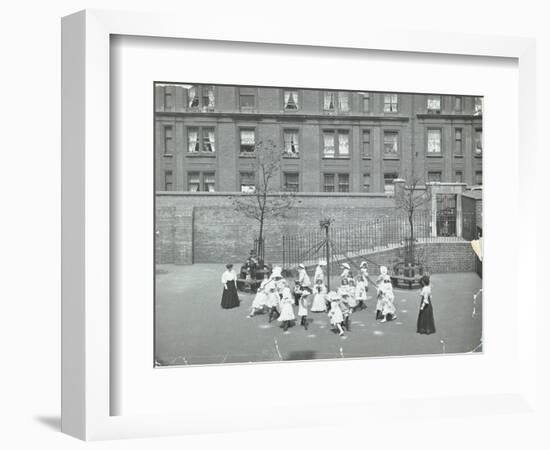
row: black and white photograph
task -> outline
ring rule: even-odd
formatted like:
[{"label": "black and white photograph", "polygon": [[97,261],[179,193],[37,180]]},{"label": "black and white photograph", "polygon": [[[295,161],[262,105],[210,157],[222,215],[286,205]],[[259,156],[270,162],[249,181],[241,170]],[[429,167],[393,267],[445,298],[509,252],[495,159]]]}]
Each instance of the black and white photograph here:
[{"label": "black and white photograph", "polygon": [[483,98],[476,95],[392,92],[358,91],[300,87],[207,84],[199,81],[154,82],[154,147],[155,233],[154,367],[255,363],[354,358],[483,353],[482,257],[483,253]]}]

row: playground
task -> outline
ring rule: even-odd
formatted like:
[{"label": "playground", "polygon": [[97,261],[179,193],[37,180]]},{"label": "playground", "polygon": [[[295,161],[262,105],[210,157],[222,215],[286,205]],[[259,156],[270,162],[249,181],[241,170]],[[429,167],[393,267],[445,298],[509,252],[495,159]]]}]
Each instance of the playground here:
[{"label": "playground", "polygon": [[[397,320],[385,323],[375,321],[376,292],[373,286],[369,286],[367,308],[352,315],[351,330],[341,337],[331,331],[326,313],[310,313],[308,331],[297,324],[284,333],[278,321],[268,322],[267,315],[261,314],[247,318],[254,294],[239,291],[240,307],[227,310],[220,308],[222,289],[220,277],[224,269],[222,264],[167,265],[157,265],[156,285],[155,362],[157,366],[175,366],[347,358],[456,354],[482,351],[482,311],[481,278],[474,272],[435,274],[431,276],[436,333],[428,336],[416,334],[416,322],[420,300],[419,289],[394,289]],[[332,283],[338,283],[335,277]]]}]

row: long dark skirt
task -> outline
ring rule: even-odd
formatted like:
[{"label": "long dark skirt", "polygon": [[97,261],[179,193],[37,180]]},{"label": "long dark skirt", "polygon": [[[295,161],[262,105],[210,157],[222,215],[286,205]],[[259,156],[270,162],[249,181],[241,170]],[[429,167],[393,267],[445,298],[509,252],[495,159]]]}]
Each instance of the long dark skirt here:
[{"label": "long dark skirt", "polygon": [[221,304],[221,308],[228,309],[240,306],[240,301],[237,292],[235,280],[227,282],[227,289],[223,289]]},{"label": "long dark skirt", "polygon": [[417,323],[417,333],[424,334],[428,335],[436,332],[434,320],[433,309],[430,301],[423,309],[419,310],[419,313]]}]

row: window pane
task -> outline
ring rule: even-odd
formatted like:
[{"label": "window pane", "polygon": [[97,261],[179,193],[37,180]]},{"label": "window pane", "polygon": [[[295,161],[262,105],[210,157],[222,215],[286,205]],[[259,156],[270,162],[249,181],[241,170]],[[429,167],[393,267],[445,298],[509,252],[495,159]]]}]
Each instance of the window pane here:
[{"label": "window pane", "polygon": [[254,193],[255,191],[255,177],[253,172],[244,172],[240,173],[240,191],[246,193]]},{"label": "window pane", "polygon": [[215,136],[214,129],[212,128],[203,128],[203,151],[210,152],[215,152]]},{"label": "window pane", "polygon": [[166,172],[165,170],[165,191],[169,191],[173,190],[173,183],[172,176],[172,172],[171,170],[167,170]]},{"label": "window pane", "polygon": [[482,172],[480,171],[476,171],[475,174],[475,179],[474,181],[476,185],[482,185]]},{"label": "window pane", "polygon": [[295,130],[285,130],[283,134],[284,136],[284,147],[285,153],[289,156],[298,156],[299,152],[298,132]]},{"label": "window pane", "polygon": [[255,145],[255,130],[240,130],[240,147],[241,153],[253,153]]},{"label": "window pane", "polygon": [[455,154],[462,154],[462,129],[458,128],[456,129],[455,130]]},{"label": "window pane", "polygon": [[339,134],[338,138],[339,144],[339,156],[349,156],[349,133],[346,131],[340,131]]},{"label": "window pane", "polygon": [[324,143],[324,156],[327,157],[334,157],[335,153],[335,137],[334,132],[330,131],[325,131],[323,135]]},{"label": "window pane", "polygon": [[387,94],[385,95],[384,96],[384,112],[397,112],[397,94]]},{"label": "window pane", "polygon": [[454,109],[458,111],[461,111],[462,109],[462,97],[458,96],[455,97],[455,102]]},{"label": "window pane", "polygon": [[363,130],[363,156],[370,156],[370,130]]},{"label": "window pane", "polygon": [[333,174],[324,174],[324,192],[334,192],[335,190],[335,175]]},{"label": "window pane", "polygon": [[398,133],[396,132],[384,132],[384,151],[387,155],[388,154],[396,155],[398,151]]},{"label": "window pane", "polygon": [[349,192],[349,174],[338,174],[338,191],[341,192]]},{"label": "window pane", "polygon": [[433,113],[439,113],[441,108],[441,97],[439,96],[429,96],[427,99],[427,106],[428,112]]},{"label": "window pane", "polygon": [[327,110],[334,110],[335,106],[334,93],[332,92],[325,92],[324,95],[324,109]]},{"label": "window pane", "polygon": [[428,153],[440,153],[441,151],[441,130],[428,130],[427,145],[427,149]]},{"label": "window pane", "polygon": [[482,98],[478,97],[475,97],[474,100],[474,115],[481,115],[482,113]]},{"label": "window pane", "polygon": [[455,182],[460,183],[464,182],[463,181],[463,173],[462,171],[459,171],[455,172]]},{"label": "window pane", "polygon": [[290,110],[294,110],[298,109],[299,106],[298,101],[298,92],[296,91],[285,91],[284,94],[284,108]]},{"label": "window pane", "polygon": [[363,93],[363,111],[365,112],[369,112],[370,110],[370,97],[368,93]]},{"label": "window pane", "polygon": [[349,94],[347,93],[340,92],[338,97],[339,99],[339,110],[342,112],[348,112],[349,110]]},{"label": "window pane", "polygon": [[241,94],[240,97],[240,106],[241,108],[252,109],[255,107],[255,96],[250,94]]},{"label": "window pane", "polygon": [[173,106],[173,99],[171,91],[171,88],[167,86],[167,87],[164,88],[164,104],[165,110],[171,110]]},{"label": "window pane", "polygon": [[475,132],[475,153],[477,154],[481,154],[482,152],[482,130],[480,129],[476,129]]},{"label": "window pane", "polygon": [[203,107],[205,107],[211,109],[215,107],[215,102],[214,87],[212,86],[203,86],[203,93],[202,91],[203,97]]},{"label": "window pane", "polygon": [[192,192],[198,192],[200,189],[200,173],[196,172],[190,172],[188,175],[188,190]]},{"label": "window pane", "polygon": [[441,182],[441,172],[428,172],[428,182]]},{"label": "window pane", "polygon": [[204,190],[207,192],[215,192],[215,174],[213,173],[205,173],[203,174],[204,180]]},{"label": "window pane", "polygon": [[393,195],[395,190],[393,182],[397,177],[398,179],[398,174],[396,173],[385,173],[384,176],[384,189],[386,194]]},{"label": "window pane", "polygon": [[200,150],[199,147],[198,128],[188,128],[188,152],[197,152]]},{"label": "window pane", "polygon": [[191,107],[198,107],[199,105],[199,97],[198,90],[197,86],[193,86],[189,89],[188,94],[188,106]]},{"label": "window pane", "polygon": [[368,174],[364,174],[363,179],[363,191],[366,192],[370,192],[370,186],[371,182],[370,178],[370,174],[366,173]]},{"label": "window pane", "polygon": [[168,154],[174,153],[173,152],[173,127],[171,126],[165,126],[164,129],[164,152]]},{"label": "window pane", "polygon": [[299,188],[299,178],[298,173],[285,173],[284,176],[284,189],[288,191],[298,192]]}]

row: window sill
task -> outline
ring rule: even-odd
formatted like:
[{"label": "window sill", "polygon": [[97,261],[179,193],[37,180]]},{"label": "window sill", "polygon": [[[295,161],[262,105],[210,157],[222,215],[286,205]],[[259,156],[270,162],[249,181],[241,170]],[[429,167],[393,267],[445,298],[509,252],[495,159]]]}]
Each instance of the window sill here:
[{"label": "window sill", "polygon": [[216,153],[214,152],[188,152],[187,154],[186,152],[186,157],[195,158],[205,157],[208,158],[214,158],[216,157]]},{"label": "window sill", "polygon": [[245,153],[240,153],[239,156],[239,158],[255,158],[256,156],[256,154],[254,153],[247,154]]},{"label": "window sill", "polygon": [[426,153],[426,157],[431,158],[443,158],[443,154],[441,153]]},{"label": "window sill", "polygon": [[362,159],[365,160],[372,160],[372,156],[362,156]]},{"label": "window sill", "polygon": [[299,155],[294,155],[284,154],[283,156],[283,160],[284,159],[296,160],[300,158]]},{"label": "window sill", "polygon": [[454,154],[454,156],[453,154],[454,158],[464,158],[464,155],[462,154]]},{"label": "window sill", "polygon": [[474,154],[474,157],[477,158],[482,158],[483,154],[482,156],[482,153],[478,153],[480,154]]},{"label": "window sill", "polygon": [[325,160],[350,160],[350,157],[348,156],[336,156],[332,157],[328,156],[323,156],[322,159]]},{"label": "window sill", "polygon": [[399,156],[389,155],[384,155],[383,158],[385,160],[400,160],[400,157]]},{"label": "window sill", "polygon": [[163,157],[171,158],[175,155],[171,153],[165,153],[164,152]]}]

